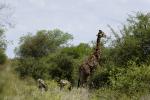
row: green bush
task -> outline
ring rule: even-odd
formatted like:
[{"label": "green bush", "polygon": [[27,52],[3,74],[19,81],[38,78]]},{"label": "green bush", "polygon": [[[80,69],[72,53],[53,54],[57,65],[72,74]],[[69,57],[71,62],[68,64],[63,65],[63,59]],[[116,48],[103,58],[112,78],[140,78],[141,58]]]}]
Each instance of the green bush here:
[{"label": "green bush", "polygon": [[35,79],[41,78],[44,79],[48,78],[48,66],[45,60],[46,59],[40,58],[42,59],[36,59],[32,57],[27,57],[29,58],[20,59],[18,63],[18,68],[17,66],[16,70],[22,78],[23,77],[29,76],[34,78]]},{"label": "green bush", "polygon": [[18,64],[18,68],[17,66],[16,70],[22,78],[23,77],[29,76],[34,78],[35,79],[41,78],[44,79],[51,79],[49,78],[55,79],[59,78],[62,79],[66,79],[72,82],[73,81],[72,77],[73,69],[73,59],[72,57],[65,54],[60,53],[58,52],[59,53],[54,54],[56,53],[49,55],[49,56],[37,59],[32,57],[28,57],[23,59],[19,59]]},{"label": "green bush", "polygon": [[0,64],[4,64],[6,62],[7,58],[7,57],[3,50],[0,50]]},{"label": "green bush", "polygon": [[62,53],[57,53],[59,54],[56,54],[53,56],[47,59],[50,59],[48,60],[49,62],[49,66],[50,64],[48,71],[49,71],[49,75],[54,79],[58,79],[56,78],[62,79],[66,79],[70,81],[74,81],[72,79],[73,65],[73,59],[72,57]]},{"label": "green bush", "polygon": [[110,77],[109,77],[111,82],[112,88],[116,90],[118,90],[123,93],[125,93],[129,95],[135,94],[138,93],[142,93],[149,92],[150,88],[150,80],[149,82],[150,78],[150,66],[146,65],[142,65],[140,66],[136,65],[134,62],[132,63],[131,64],[126,67],[128,68],[118,68],[120,67],[113,68],[113,69],[110,73]]},{"label": "green bush", "polygon": [[[109,81],[109,73],[107,69],[105,68],[98,68],[97,70],[92,76],[90,80],[89,84],[91,88],[96,88],[97,89],[103,87],[107,87],[108,86],[110,82]],[[99,66],[98,65],[98,67],[99,67]]]}]

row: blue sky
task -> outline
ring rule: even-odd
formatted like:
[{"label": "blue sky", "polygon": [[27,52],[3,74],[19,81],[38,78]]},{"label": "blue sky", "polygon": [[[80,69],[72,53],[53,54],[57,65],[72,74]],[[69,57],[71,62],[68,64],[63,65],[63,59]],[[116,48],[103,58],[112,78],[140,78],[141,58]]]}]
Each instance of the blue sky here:
[{"label": "blue sky", "polygon": [[128,15],[138,11],[147,12],[150,10],[150,0],[0,0],[0,3],[5,3],[10,5],[12,9],[13,13],[13,15],[11,18],[12,22],[15,24],[15,28],[9,28],[6,32],[6,37],[9,41],[13,41],[13,45],[12,43],[9,44],[6,52],[9,58],[15,57],[14,56],[14,49],[17,45],[18,47],[19,38],[29,32],[35,34],[36,31],[43,29],[49,29],[49,30],[53,29],[58,28],[65,32],[67,32],[74,35],[74,39],[71,44],[78,44],[81,42],[89,42],[96,39],[96,34],[100,28],[102,30],[110,37],[111,33],[107,25],[110,25],[115,29],[122,26],[120,25],[125,22]]}]

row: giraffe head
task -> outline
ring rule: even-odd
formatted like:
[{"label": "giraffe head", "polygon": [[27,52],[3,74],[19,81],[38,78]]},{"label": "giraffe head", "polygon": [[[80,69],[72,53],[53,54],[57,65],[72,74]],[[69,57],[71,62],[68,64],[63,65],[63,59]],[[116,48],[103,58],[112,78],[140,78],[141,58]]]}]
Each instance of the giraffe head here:
[{"label": "giraffe head", "polygon": [[101,30],[100,29],[97,35],[99,38],[106,37],[106,34]]}]

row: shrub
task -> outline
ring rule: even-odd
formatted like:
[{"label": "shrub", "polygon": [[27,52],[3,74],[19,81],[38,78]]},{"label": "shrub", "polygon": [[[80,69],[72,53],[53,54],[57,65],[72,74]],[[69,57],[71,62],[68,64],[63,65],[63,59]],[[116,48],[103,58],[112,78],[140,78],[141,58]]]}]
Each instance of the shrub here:
[{"label": "shrub", "polygon": [[0,64],[4,64],[6,62],[7,58],[7,57],[3,50],[0,50]]},{"label": "shrub", "polygon": [[108,86],[110,82],[109,81],[109,73],[107,69],[105,68],[98,68],[96,72],[93,74],[91,80],[90,78],[90,83],[89,84],[91,88],[95,88],[98,89],[99,88]]},{"label": "shrub", "polygon": [[46,62],[45,64],[45,59],[40,58],[42,59],[36,59],[32,57],[30,57],[28,58],[20,59],[18,65],[18,67],[16,69],[17,71],[20,75],[22,77],[30,76],[34,78],[35,79],[41,78],[44,79],[48,78],[48,66]]},{"label": "shrub", "polygon": [[150,88],[150,80],[149,82],[150,78],[150,66],[146,65],[137,66],[135,63],[130,63],[132,64],[127,66],[129,67],[125,68],[121,68],[117,67],[112,70],[110,74],[111,74],[110,78],[111,84],[113,89],[118,90],[123,93],[125,93],[129,95],[135,94],[138,93],[142,93],[149,92]]},{"label": "shrub", "polygon": [[55,54],[54,56],[49,55],[52,56],[48,58],[49,60],[48,59],[49,63],[49,70],[48,68],[49,74],[53,79],[58,79],[56,78],[62,79],[66,79],[72,82],[72,78],[73,66],[73,59],[72,57],[62,53],[57,53],[59,54]]}]

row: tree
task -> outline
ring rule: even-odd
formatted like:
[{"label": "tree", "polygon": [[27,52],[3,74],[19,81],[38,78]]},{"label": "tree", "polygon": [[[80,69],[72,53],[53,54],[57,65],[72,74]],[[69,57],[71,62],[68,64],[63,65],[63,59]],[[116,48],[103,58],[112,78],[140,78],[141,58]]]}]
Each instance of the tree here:
[{"label": "tree", "polygon": [[56,52],[57,49],[62,47],[63,45],[67,44],[67,42],[73,38],[71,34],[65,33],[57,29],[53,29],[55,30],[42,30],[37,32],[36,35],[32,35],[30,34],[26,36],[21,37],[20,42],[20,47],[18,48],[16,53],[17,55],[18,56],[22,58],[25,57],[34,57],[36,58],[45,56],[49,54],[49,53],[53,53]]},{"label": "tree", "polygon": [[122,30],[120,30],[120,33],[118,33],[114,31],[113,32],[115,35],[116,37],[116,34],[120,34],[123,36],[119,37],[117,36],[115,41],[114,39],[113,43],[111,53],[115,63],[122,66],[122,65],[126,65],[128,61],[133,60],[140,64],[141,63],[145,62],[149,59],[150,53],[150,14],[144,14],[139,12],[134,16],[129,16],[129,18],[127,20],[127,24],[124,25]]},{"label": "tree", "polygon": [[49,69],[49,75],[54,79],[58,79],[56,78],[62,79],[66,79],[72,82],[73,81],[72,77],[73,69],[74,65],[73,67],[73,58],[72,57],[67,55],[64,53],[59,53],[57,54],[50,59],[51,60],[50,64],[51,62],[51,67]]},{"label": "tree", "polygon": [[[21,37],[20,40],[20,45],[17,49],[16,53],[18,57],[19,61],[18,66],[16,69],[19,73],[21,77],[30,76],[34,78],[34,79],[43,78],[49,78],[53,75],[52,72],[49,74],[51,68],[54,69],[56,65],[57,67],[58,65],[57,69],[61,69],[65,68],[65,65],[70,66],[69,64],[73,64],[70,62],[70,58],[66,58],[68,57],[62,55],[58,55],[59,51],[63,48],[65,47],[69,40],[73,39],[72,35],[63,32],[57,29],[53,29],[55,30],[43,30],[39,31],[34,35],[29,34],[29,35]],[[69,77],[67,78],[71,77],[69,76],[70,74],[63,73],[60,75],[66,75],[63,77]],[[71,67],[69,67],[65,69],[66,73],[68,70],[70,73],[69,68]],[[56,70],[59,72],[61,71]],[[51,60],[54,59],[54,61]],[[60,58],[62,59],[59,59]]]},{"label": "tree", "polygon": [[6,48],[6,42],[4,34],[4,29],[0,29],[0,49],[1,49],[5,50]]},{"label": "tree", "polygon": [[7,56],[6,56],[5,52],[7,45],[7,40],[5,38],[5,28],[6,26],[11,24],[11,22],[9,20],[10,16],[9,18],[5,15],[8,15],[8,13],[6,13],[6,11],[8,7],[7,8],[6,4],[1,4],[0,2],[0,64],[6,63],[4,62],[7,60]]},{"label": "tree", "polygon": [[75,59],[80,59],[90,54],[92,50],[89,44],[83,43],[78,44],[80,45],[75,46],[67,47],[62,50],[62,53],[65,53],[69,56],[71,56]]},{"label": "tree", "polygon": [[0,29],[0,64],[4,64],[7,59],[7,57],[5,53],[6,46],[6,42],[8,41],[5,40],[4,31],[3,29]]}]

